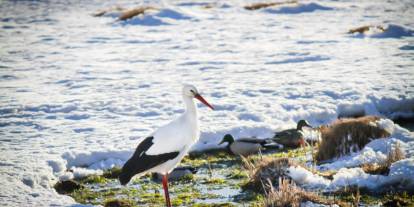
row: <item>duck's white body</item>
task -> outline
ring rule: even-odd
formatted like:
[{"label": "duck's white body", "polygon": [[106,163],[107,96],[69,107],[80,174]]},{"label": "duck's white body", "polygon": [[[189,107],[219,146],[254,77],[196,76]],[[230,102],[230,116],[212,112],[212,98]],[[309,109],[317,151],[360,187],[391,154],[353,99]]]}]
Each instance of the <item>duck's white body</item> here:
[{"label": "duck's white body", "polygon": [[245,156],[258,153],[259,152],[264,149],[261,144],[257,143],[254,143],[238,142],[237,141],[229,145],[230,150],[233,154]]}]

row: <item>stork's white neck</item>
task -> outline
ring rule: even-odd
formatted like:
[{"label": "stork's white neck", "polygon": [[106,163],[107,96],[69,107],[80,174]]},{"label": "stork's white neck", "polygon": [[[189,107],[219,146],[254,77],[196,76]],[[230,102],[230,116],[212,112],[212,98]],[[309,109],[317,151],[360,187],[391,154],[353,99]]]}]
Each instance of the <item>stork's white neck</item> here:
[{"label": "stork's white neck", "polygon": [[186,110],[185,113],[186,115],[191,116],[196,118],[197,116],[197,107],[194,101],[194,98],[186,96],[187,95],[183,95],[183,99],[186,106]]}]

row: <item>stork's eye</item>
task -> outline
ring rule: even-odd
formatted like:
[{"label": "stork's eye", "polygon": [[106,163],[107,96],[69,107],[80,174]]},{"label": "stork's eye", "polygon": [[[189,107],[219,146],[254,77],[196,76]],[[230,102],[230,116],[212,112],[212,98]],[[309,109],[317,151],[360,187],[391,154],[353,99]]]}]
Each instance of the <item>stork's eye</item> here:
[{"label": "stork's eye", "polygon": [[194,90],[191,89],[190,92],[193,92],[191,93],[195,94]]}]

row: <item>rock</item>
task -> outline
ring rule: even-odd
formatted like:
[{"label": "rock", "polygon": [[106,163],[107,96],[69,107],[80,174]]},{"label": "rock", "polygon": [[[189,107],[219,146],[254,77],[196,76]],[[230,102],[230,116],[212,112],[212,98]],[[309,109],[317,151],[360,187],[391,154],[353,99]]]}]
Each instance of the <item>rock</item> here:
[{"label": "rock", "polygon": [[55,190],[60,194],[67,194],[71,193],[76,190],[83,188],[83,186],[77,182],[72,180],[68,180],[66,181],[61,181],[57,182],[54,186]]},{"label": "rock", "polygon": [[115,199],[113,200],[112,200],[105,202],[104,207],[130,207],[132,206],[130,202],[126,200],[121,200]]}]

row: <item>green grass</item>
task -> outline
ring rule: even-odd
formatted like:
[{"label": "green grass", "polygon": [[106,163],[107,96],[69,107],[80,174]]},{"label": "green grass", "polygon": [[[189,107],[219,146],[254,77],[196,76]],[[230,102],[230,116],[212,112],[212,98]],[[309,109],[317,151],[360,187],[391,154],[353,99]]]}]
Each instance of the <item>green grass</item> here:
[{"label": "green grass", "polygon": [[92,176],[88,176],[83,178],[78,181],[85,184],[104,184],[108,181],[107,180],[105,177],[98,175],[90,175]]},{"label": "green grass", "polygon": [[221,178],[212,178],[210,179],[204,180],[206,181],[202,183],[206,184],[225,184],[226,182],[227,181]]},{"label": "green grass", "polygon": [[[169,186],[171,201],[174,206],[193,206],[198,207],[239,206],[242,204],[246,206],[263,206],[264,195],[248,190],[241,190],[241,186],[245,185],[249,180],[246,170],[244,170],[241,158],[222,151],[215,151],[213,152],[193,154],[184,158],[182,165],[198,167],[198,173],[194,175],[188,175],[176,181],[170,182]],[[149,175],[133,179],[127,187],[120,186],[117,178],[121,168],[114,168],[104,172],[102,176],[93,175],[78,180],[79,183],[85,187],[68,194],[78,202],[82,204],[104,205],[112,201],[117,202],[122,202],[126,205],[135,206],[163,206],[165,202],[161,183],[153,181]],[[378,196],[374,196],[361,190],[361,202],[368,205],[374,205],[380,203],[401,204],[414,206],[414,196],[407,193],[390,193]],[[257,155],[248,157],[249,160],[257,160],[263,157],[294,157],[299,163],[305,154],[310,149],[306,148],[265,154],[261,156]],[[346,192],[341,194],[336,194],[336,198],[346,202],[353,202],[352,193]],[[226,188],[237,194],[229,198],[228,195],[222,195],[220,190]]]},{"label": "green grass", "polygon": [[[169,186],[171,201],[174,206],[236,206],[236,203],[245,203],[254,206],[258,203],[260,203],[261,197],[251,192],[242,194],[229,199],[227,195],[223,195],[210,192],[215,190],[219,190],[223,188],[233,189],[237,192],[243,183],[247,182],[247,175],[242,166],[242,162],[241,158],[227,153],[223,151],[214,151],[212,152],[191,154],[183,159],[182,164],[199,168],[199,172],[195,175],[187,175],[176,181],[170,182]],[[120,167],[104,171],[103,176],[94,175],[83,178],[78,181],[86,187],[69,194],[78,202],[84,204],[103,205],[111,201],[117,200],[124,201],[133,206],[162,206],[165,202],[161,183],[152,180],[150,175],[145,176],[133,179],[127,187],[121,187],[118,182],[117,178],[120,172]],[[211,203],[207,201],[214,199],[218,203]]]}]

